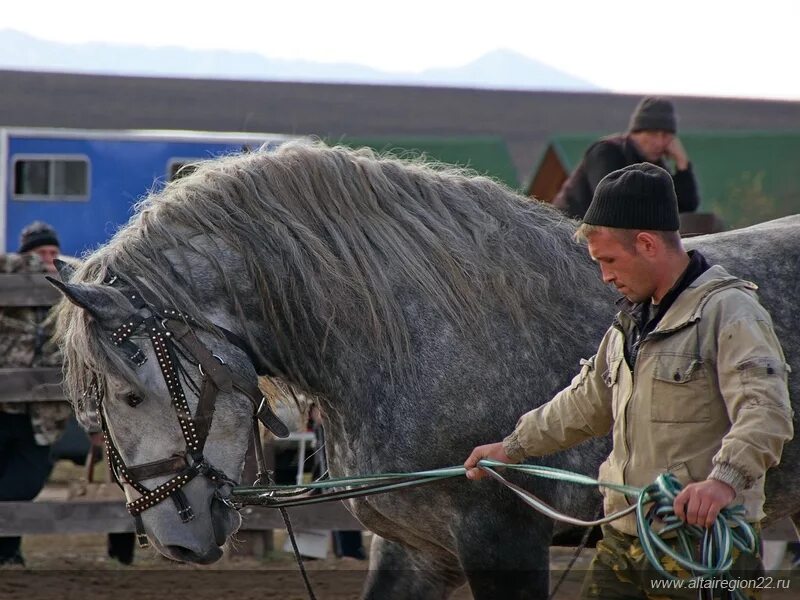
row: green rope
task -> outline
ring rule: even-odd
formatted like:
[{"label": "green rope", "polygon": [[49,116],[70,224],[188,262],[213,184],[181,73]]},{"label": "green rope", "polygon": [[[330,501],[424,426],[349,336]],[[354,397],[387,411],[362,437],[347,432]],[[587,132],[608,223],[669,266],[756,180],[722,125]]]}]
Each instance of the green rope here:
[{"label": "green rope", "polygon": [[[635,511],[640,542],[647,559],[662,576],[676,580],[681,578],[670,573],[662,566],[659,556],[665,554],[693,575],[693,579],[701,580],[716,577],[730,578],[729,571],[733,562],[732,554],[734,546],[742,552],[756,553],[757,540],[751,526],[744,518],[744,508],[740,506],[723,508],[710,529],[686,524],[673,512],[673,502],[683,485],[670,473],[660,474],[654,483],[643,488],[599,481],[586,475],[546,466],[523,464],[510,464],[484,459],[478,463],[488,474],[508,488],[527,504],[553,519],[581,526],[592,526],[611,522]],[[259,505],[278,508],[300,506],[375,494],[431,483],[464,475],[467,469],[458,466],[423,471],[331,478],[301,485],[275,485],[233,488],[232,499],[236,505]],[[560,513],[526,490],[509,481],[497,472],[498,467],[538,477],[582,485],[604,487],[637,499],[629,508],[596,520],[586,521]],[[674,549],[662,538],[674,532],[680,552]],[[313,490],[337,490],[326,494],[297,496]],[[693,549],[699,541],[701,555],[695,559]],[[743,600],[744,596],[737,588],[733,596]],[[663,525],[657,532],[653,522]]]}]

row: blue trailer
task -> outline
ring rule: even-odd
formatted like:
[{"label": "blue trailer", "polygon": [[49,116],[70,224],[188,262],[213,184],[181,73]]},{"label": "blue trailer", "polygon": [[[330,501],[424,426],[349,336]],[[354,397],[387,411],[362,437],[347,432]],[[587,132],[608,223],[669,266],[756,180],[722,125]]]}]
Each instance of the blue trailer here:
[{"label": "blue trailer", "polygon": [[155,131],[126,130],[114,131],[23,128],[0,128],[0,234],[0,248],[7,252],[16,251],[21,230],[31,221],[40,220],[50,223],[59,233],[62,253],[77,256],[107,241],[120,226],[129,220],[134,204],[148,192],[185,173],[185,165],[209,158],[261,147],[274,148],[293,136],[277,134],[227,133],[159,130]]}]

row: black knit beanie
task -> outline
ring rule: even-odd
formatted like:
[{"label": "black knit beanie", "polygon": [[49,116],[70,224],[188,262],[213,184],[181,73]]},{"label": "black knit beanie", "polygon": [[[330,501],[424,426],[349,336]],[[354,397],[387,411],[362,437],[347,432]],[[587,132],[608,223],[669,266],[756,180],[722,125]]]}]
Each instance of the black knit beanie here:
[{"label": "black knit beanie", "polygon": [[672,178],[666,170],[650,163],[637,163],[612,172],[605,176],[596,187],[592,201],[583,219],[584,224],[625,229],[667,231],[678,231],[680,226],[677,199]]},{"label": "black knit beanie", "polygon": [[23,229],[20,236],[19,248],[18,252],[23,253],[28,252],[38,247],[48,245],[60,246],[57,234],[53,227],[46,223],[41,221],[35,221]]},{"label": "black knit beanie", "polygon": [[677,133],[677,119],[674,107],[671,101],[660,97],[645,97],[639,103],[631,116],[629,126],[629,132],[634,132],[644,130],[661,130],[673,133]]}]

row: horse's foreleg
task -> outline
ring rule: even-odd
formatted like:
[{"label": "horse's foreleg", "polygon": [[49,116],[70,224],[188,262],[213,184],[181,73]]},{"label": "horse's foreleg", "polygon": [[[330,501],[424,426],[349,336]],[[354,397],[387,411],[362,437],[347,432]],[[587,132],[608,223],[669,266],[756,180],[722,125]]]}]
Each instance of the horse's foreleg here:
[{"label": "horse's foreleg", "polygon": [[552,534],[552,523],[547,519],[530,515],[526,518],[514,518],[499,511],[486,511],[480,514],[472,513],[470,518],[464,520],[457,533],[457,539],[459,555],[475,600],[510,599],[547,599],[549,592],[549,544]]},{"label": "horse's foreleg", "polygon": [[394,542],[386,540],[376,535],[372,541],[370,555],[370,569],[362,597],[369,600],[402,599],[412,598],[416,600],[443,600],[449,598],[453,591],[465,583],[465,578],[456,561],[445,561],[437,560]]}]

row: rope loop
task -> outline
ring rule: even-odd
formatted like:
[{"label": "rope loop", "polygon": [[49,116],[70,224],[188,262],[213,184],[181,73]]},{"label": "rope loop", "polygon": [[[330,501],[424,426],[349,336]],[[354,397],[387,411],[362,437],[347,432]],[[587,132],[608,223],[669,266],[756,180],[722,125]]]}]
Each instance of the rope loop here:
[{"label": "rope loop", "polygon": [[[672,473],[660,474],[654,483],[642,489],[637,497],[636,508],[637,529],[642,548],[650,563],[663,577],[674,580],[683,579],[666,570],[660,560],[660,556],[668,556],[692,575],[692,579],[699,580],[714,578],[731,579],[730,572],[733,562],[733,548],[752,554],[757,553],[758,541],[752,527],[744,518],[745,512],[744,507],[740,505],[723,508],[710,528],[687,524],[675,514],[673,506],[675,499],[683,487]],[[671,535],[677,538],[677,544],[671,545],[664,539]],[[743,599],[746,597],[735,587],[734,597]]]}]

